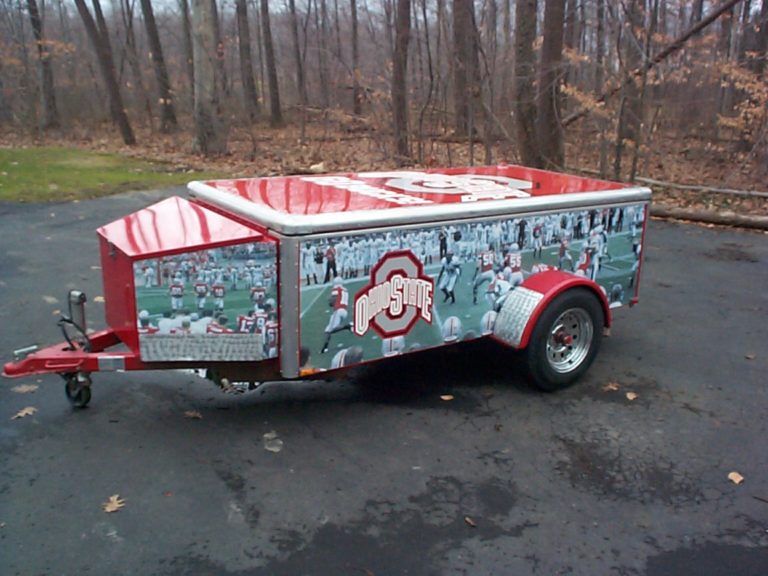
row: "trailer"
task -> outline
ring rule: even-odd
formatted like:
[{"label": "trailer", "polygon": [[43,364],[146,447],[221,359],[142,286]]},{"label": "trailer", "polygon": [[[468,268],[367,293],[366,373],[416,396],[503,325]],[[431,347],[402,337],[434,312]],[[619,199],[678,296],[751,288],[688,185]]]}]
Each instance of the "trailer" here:
[{"label": "trailer", "polygon": [[66,395],[75,407],[85,407],[91,399],[92,374],[102,371],[195,369],[223,388],[254,387],[264,381],[329,378],[364,364],[418,351],[487,337],[524,353],[528,376],[542,390],[553,391],[572,384],[588,370],[611,323],[613,308],[637,303],[650,196],[650,189],[511,165],[286,176],[190,182],[188,198],[171,197],[98,228],[107,330],[92,333],[85,322],[86,294],[73,289],[68,295],[69,313],[60,319],[64,342],[42,349],[32,346],[17,350],[2,371],[7,378],[57,372],[64,379]]}]

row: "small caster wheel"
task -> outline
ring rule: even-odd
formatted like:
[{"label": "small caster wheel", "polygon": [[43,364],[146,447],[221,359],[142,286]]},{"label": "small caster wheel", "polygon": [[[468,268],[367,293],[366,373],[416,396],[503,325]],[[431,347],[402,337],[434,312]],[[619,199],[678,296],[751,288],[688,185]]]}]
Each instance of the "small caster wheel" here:
[{"label": "small caster wheel", "polygon": [[72,406],[76,408],[85,408],[91,400],[91,381],[90,376],[79,374],[67,377],[65,384],[65,393]]}]

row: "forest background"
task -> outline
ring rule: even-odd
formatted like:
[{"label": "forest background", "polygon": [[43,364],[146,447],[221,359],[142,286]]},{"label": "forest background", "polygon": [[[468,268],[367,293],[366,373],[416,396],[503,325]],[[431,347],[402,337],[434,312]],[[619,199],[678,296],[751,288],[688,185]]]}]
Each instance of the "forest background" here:
[{"label": "forest background", "polygon": [[653,185],[658,211],[709,213],[713,217],[766,219],[768,207],[765,179],[768,175],[768,0],[363,0],[0,0],[0,146],[13,149],[49,145],[108,151],[159,162],[163,171],[207,170],[231,177],[329,171],[354,171],[395,167],[516,163]]}]

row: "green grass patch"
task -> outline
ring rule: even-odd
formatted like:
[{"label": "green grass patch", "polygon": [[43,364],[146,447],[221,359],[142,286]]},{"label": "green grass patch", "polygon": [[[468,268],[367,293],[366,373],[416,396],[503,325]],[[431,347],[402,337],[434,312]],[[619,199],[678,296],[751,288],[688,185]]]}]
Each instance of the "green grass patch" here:
[{"label": "green grass patch", "polygon": [[185,184],[192,180],[222,177],[213,173],[180,171],[170,164],[154,163],[112,154],[104,154],[74,149],[54,147],[12,148],[0,149],[0,200],[22,202],[50,202],[100,197],[126,191],[158,188]]}]

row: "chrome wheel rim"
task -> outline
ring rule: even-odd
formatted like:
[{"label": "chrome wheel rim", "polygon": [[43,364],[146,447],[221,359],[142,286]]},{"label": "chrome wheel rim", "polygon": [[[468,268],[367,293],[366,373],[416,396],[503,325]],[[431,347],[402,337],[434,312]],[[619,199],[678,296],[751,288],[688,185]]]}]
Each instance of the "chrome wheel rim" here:
[{"label": "chrome wheel rim", "polygon": [[587,357],[594,337],[594,326],[590,315],[584,310],[580,308],[572,308],[563,312],[555,321],[551,327],[547,341],[547,360],[551,368],[558,373],[567,373],[577,369]]}]

